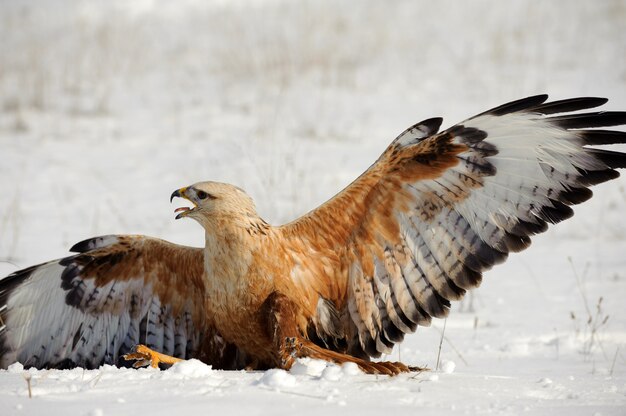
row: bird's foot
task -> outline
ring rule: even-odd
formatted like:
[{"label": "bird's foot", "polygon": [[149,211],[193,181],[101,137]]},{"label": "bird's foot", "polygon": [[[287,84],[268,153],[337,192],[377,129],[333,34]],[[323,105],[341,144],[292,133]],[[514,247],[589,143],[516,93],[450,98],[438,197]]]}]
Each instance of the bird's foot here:
[{"label": "bird's foot", "polygon": [[[373,367],[375,371],[374,374],[380,374],[397,375],[403,373],[428,371],[428,368],[424,368],[416,366],[408,366],[401,362],[382,361],[380,362],[368,362],[364,362],[369,366]],[[359,367],[363,368],[358,362]],[[363,371],[368,372],[367,369]]]},{"label": "bird's foot", "polygon": [[286,337],[279,351],[281,362],[282,367],[288,369],[292,366],[296,358],[301,357],[300,350],[303,345],[296,337]]},{"label": "bird's foot", "polygon": [[154,368],[158,368],[160,363],[171,365],[182,360],[182,359],[167,355],[154,351],[146,346],[141,344],[134,347],[132,352],[123,356],[124,359],[130,361],[136,361],[133,365],[134,368],[140,368],[149,365]]},{"label": "bird's foot", "polygon": [[329,361],[341,364],[348,362],[354,363],[364,372],[370,374],[378,374],[394,376],[401,373],[426,371],[428,369],[415,366],[408,366],[400,362],[391,362],[387,361],[379,362],[372,362],[348,355],[322,348],[307,340],[303,340],[296,337],[287,337],[284,340],[281,350],[281,363],[285,369],[289,369],[294,363],[296,358],[307,357]]}]

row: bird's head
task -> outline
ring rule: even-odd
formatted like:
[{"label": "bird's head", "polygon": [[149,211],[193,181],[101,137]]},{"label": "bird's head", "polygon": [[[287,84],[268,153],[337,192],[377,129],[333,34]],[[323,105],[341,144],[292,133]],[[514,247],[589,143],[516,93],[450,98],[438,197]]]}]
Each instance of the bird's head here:
[{"label": "bird's head", "polygon": [[250,197],[241,189],[230,184],[208,181],[194,184],[174,191],[171,195],[170,202],[176,197],[180,197],[186,199],[192,203],[193,207],[181,207],[176,209],[176,219],[187,217],[193,218],[202,225],[207,225],[207,219],[228,217],[235,218],[248,218],[257,216],[254,203]]}]

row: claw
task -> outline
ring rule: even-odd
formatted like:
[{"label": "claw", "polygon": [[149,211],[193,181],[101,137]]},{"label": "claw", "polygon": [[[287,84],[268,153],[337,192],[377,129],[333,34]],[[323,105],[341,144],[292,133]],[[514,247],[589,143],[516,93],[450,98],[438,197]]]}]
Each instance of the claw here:
[{"label": "claw", "polygon": [[132,365],[135,369],[149,365],[153,368],[158,368],[160,363],[169,364],[173,364],[176,362],[183,360],[156,352],[144,345],[139,344],[134,347],[132,352],[123,356],[124,359],[130,361],[134,360],[138,361]]},{"label": "claw", "polygon": [[296,358],[300,356],[299,353],[302,347],[302,343],[298,343],[297,337],[285,337],[282,345],[280,348],[280,358],[281,366],[286,369],[291,367],[295,361]]},{"label": "claw", "polygon": [[151,364],[151,358],[137,353],[131,353],[123,355],[124,360],[131,361],[135,360],[136,362],[132,364],[133,368],[138,368],[145,367]]}]

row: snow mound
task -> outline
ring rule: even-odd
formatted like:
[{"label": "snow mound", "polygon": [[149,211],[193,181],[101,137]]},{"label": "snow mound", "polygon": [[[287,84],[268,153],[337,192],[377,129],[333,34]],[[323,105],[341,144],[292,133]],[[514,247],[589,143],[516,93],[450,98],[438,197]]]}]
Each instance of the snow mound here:
[{"label": "snow mound", "polygon": [[24,367],[21,363],[17,362],[13,364],[12,364],[7,368],[7,372],[12,373],[20,373],[24,371]]},{"label": "snow mound", "polygon": [[440,365],[441,372],[448,374],[449,374],[453,373],[456,367],[456,365],[453,361],[447,360],[442,360],[441,367]]},{"label": "snow mound", "polygon": [[181,361],[176,363],[164,373],[168,376],[173,376],[176,378],[199,378],[211,376],[213,375],[214,371],[211,366],[204,363],[196,359],[188,359],[190,360]]},{"label": "snow mound", "polygon": [[258,384],[268,386],[277,389],[287,388],[292,387],[296,385],[296,377],[281,369],[272,369],[265,372],[261,378],[259,379]]},{"label": "snow mound", "polygon": [[321,379],[328,381],[338,381],[344,376],[355,376],[363,373],[357,364],[349,362],[345,363],[341,366],[326,361],[307,358],[299,358],[290,370],[290,373],[297,376],[308,376]]},{"label": "snow mound", "polygon": [[354,376],[359,374],[363,374],[362,370],[359,368],[357,364],[350,362],[349,362],[342,365],[342,370],[343,374],[350,376]]},{"label": "snow mound", "polygon": [[320,377],[326,368],[329,363],[325,361],[307,358],[299,358],[294,364],[290,370],[290,373],[294,375],[305,375],[315,377]]},{"label": "snow mound", "polygon": [[321,375],[321,379],[329,381],[339,381],[343,376],[342,368],[336,365],[329,365],[329,366],[325,368]]}]

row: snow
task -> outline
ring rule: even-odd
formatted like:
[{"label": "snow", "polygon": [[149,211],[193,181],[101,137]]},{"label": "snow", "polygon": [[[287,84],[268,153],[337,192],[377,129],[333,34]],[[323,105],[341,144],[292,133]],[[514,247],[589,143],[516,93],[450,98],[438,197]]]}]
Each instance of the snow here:
[{"label": "snow", "polygon": [[456,365],[454,361],[448,360],[443,360],[441,364],[440,370],[444,373],[448,374],[453,373],[456,367]]},{"label": "snow", "polygon": [[[546,91],[554,100],[581,95],[608,96],[607,110],[626,110],[626,6],[623,1],[440,1],[358,2],[257,0],[160,2],[155,0],[96,2],[68,0],[49,2],[23,0],[0,3],[0,255],[0,275],[66,254],[73,243],[98,234],[142,233],[197,247],[203,244],[202,230],[192,221],[174,221],[168,198],[172,190],[202,180],[221,180],[243,187],[256,201],[260,214],[273,224],[289,221],[328,199],[367,168],[398,133],[421,119],[444,116],[444,127],[506,101]],[[365,375],[356,368],[303,359],[290,371],[228,372],[214,370],[199,361],[180,362],[167,371],[122,369],[106,366],[96,370],[26,371],[18,364],[0,372],[0,415],[41,414],[118,415],[187,413],[282,414],[469,414],[622,415],[626,413],[626,220],[626,178],[594,187],[594,198],[576,209],[575,217],[534,239],[532,247],[486,274],[482,287],[455,307],[446,323],[441,352],[438,358],[444,323],[440,320],[410,336],[385,359],[430,367],[431,371],[394,377]]]}]

